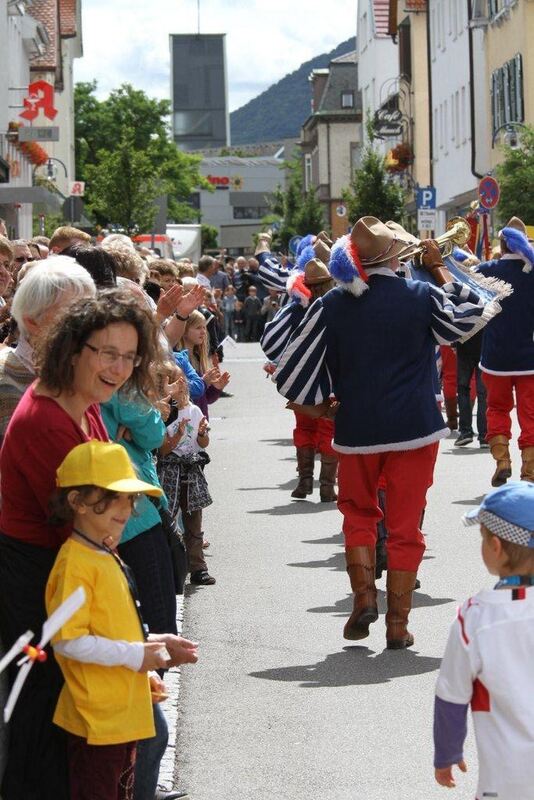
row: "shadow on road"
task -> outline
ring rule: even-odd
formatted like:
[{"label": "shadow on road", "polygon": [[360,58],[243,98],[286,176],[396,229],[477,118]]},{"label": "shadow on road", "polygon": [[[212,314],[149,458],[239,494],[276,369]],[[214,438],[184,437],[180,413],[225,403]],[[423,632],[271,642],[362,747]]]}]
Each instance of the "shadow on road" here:
[{"label": "shadow on road", "polygon": [[465,500],[459,500],[451,501],[452,504],[468,505],[474,507],[480,505],[485,495],[482,495],[478,497],[471,500],[463,499]]},{"label": "shadow on road", "polygon": [[[287,566],[299,568],[323,568],[332,570],[346,572],[346,564],[344,551],[333,554],[333,555],[328,558],[321,560],[302,562],[291,562],[287,564]],[[423,560],[430,560],[435,559],[435,556],[428,554],[423,556]],[[331,540],[316,540],[317,542],[330,543]]]},{"label": "shadow on road", "polygon": [[294,446],[293,439],[287,438],[278,439],[274,438],[275,439],[263,439],[258,441],[263,442],[277,446]]},{"label": "shadow on road", "polygon": [[385,650],[377,655],[370,648],[360,645],[344,647],[343,651],[329,655],[323,660],[315,664],[309,664],[286,667],[282,667],[249,673],[251,677],[267,680],[287,682],[297,682],[303,688],[337,687],[386,683],[396,678],[427,673],[438,669],[441,661],[439,658],[420,656],[412,650],[394,651]]},{"label": "shadow on road", "polygon": [[327,511],[331,511],[335,507],[333,503],[324,503],[302,500],[294,500],[286,505],[248,511],[246,513],[254,515],[260,514],[264,515],[283,516],[288,515],[313,514]]},{"label": "shadow on road", "polygon": [[[353,605],[353,597],[350,593],[346,598],[336,601],[335,605],[309,608],[307,613],[327,613],[342,617],[348,617],[352,611]],[[434,598],[420,591],[415,591],[413,595],[412,606],[414,609],[419,608],[436,606],[445,604],[455,602],[453,598]],[[377,601],[379,614],[385,614],[387,609],[386,598],[386,593],[379,589],[377,593]]]}]

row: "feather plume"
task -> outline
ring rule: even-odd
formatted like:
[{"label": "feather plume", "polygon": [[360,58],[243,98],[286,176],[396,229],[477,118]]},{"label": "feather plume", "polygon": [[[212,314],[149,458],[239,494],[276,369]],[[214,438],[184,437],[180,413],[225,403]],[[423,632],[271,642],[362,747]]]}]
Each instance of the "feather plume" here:
[{"label": "feather plume", "polygon": [[297,253],[296,251],[297,256],[300,256],[301,252],[307,247],[312,245],[317,237],[312,234],[308,234],[302,238],[297,247]]},{"label": "feather plume", "polygon": [[292,300],[300,303],[305,308],[307,307],[312,296],[309,288],[305,285],[304,280],[305,277],[303,272],[294,271],[288,278],[286,286],[287,291]]},{"label": "feather plume", "polygon": [[534,250],[527,237],[524,233],[515,228],[509,227],[505,227],[500,231],[500,235],[504,238],[508,250],[524,259],[525,265],[522,272],[531,272],[534,265]]},{"label": "feather plume", "polygon": [[301,250],[296,262],[296,268],[302,272],[305,268],[306,264],[315,257],[315,252],[311,244]]}]

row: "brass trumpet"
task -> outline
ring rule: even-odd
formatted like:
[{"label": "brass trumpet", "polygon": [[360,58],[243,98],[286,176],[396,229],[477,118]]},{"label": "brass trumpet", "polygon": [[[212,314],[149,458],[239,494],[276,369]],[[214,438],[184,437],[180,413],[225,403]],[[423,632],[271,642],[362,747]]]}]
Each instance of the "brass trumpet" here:
[{"label": "brass trumpet", "polygon": [[[461,217],[453,217],[448,222],[446,226],[446,232],[434,239],[438,245],[443,258],[448,257],[452,253],[454,246],[463,247],[468,241],[471,235],[471,229],[465,219]],[[409,253],[409,258],[419,255],[424,251],[422,245]]]}]

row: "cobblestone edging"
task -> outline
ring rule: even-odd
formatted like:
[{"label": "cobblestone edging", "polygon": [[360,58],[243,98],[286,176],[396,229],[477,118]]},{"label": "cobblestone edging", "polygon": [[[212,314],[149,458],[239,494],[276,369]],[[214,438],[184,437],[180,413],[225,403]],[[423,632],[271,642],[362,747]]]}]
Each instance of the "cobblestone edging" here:
[{"label": "cobblestone edging", "polygon": [[[169,734],[168,745],[160,766],[159,784],[172,788],[173,784],[176,755],[176,742],[179,694],[181,675],[181,670],[177,668],[168,672],[165,677],[165,683],[169,696],[167,700],[162,703],[162,708],[168,724]],[[178,634],[181,635],[183,624],[184,594],[176,597],[177,603],[177,624]]]}]

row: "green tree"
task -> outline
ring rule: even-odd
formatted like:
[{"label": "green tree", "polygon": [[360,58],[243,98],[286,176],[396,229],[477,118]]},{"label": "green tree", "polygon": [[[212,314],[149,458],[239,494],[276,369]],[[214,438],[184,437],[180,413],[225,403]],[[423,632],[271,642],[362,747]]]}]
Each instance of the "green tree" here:
[{"label": "green tree", "polygon": [[287,250],[289,241],[293,236],[319,232],[324,226],[324,212],[323,207],[317,197],[315,189],[311,188],[305,193],[303,189],[302,171],[300,160],[296,157],[290,161],[284,163],[283,167],[288,173],[285,190],[279,185],[273,194],[273,198],[271,202],[271,214],[264,218],[263,223],[267,225],[277,221],[280,226],[274,238],[274,246],[278,246],[283,250]]},{"label": "green tree", "polygon": [[198,211],[190,205],[190,195],[197,187],[210,188],[208,182],[198,173],[201,157],[181,152],[170,137],[169,123],[170,101],[150,98],[143,92],[127,84],[112,92],[107,99],[101,101],[94,95],[98,85],[94,82],[78,83],[75,87],[75,130],[77,175],[78,179],[87,181],[87,202],[97,214],[98,221],[102,224],[117,222],[113,217],[107,217],[102,210],[102,204],[96,196],[93,183],[94,169],[108,163],[108,158],[118,143],[128,142],[132,150],[145,156],[152,168],[152,177],[160,186],[159,193],[168,192],[168,219],[174,222],[198,222]]},{"label": "green tree", "polygon": [[218,229],[214,226],[202,224],[201,229],[201,246],[202,252],[215,249],[218,247]]},{"label": "green tree", "polygon": [[361,167],[355,171],[349,186],[342,194],[343,199],[347,207],[349,220],[354,223],[360,217],[368,215],[375,216],[383,221],[390,220],[401,222],[404,214],[404,193],[400,186],[391,181],[385,170],[384,158],[375,151],[371,136],[370,141],[365,151]]},{"label": "green tree", "polygon": [[121,140],[112,151],[102,150],[97,153],[97,164],[86,166],[87,179],[92,188],[89,210],[98,217],[106,220],[126,230],[131,234],[143,231],[148,231],[152,228],[157,211],[155,199],[165,191],[165,185],[154,173],[153,165],[149,156],[140,150],[135,149],[132,134],[125,130]]},{"label": "green tree", "polygon": [[534,224],[534,127],[526,125],[525,129],[521,129],[520,146],[515,149],[504,147],[504,161],[495,168],[501,191],[497,213],[501,224],[505,224],[510,217],[515,215],[524,220],[526,224]]}]

